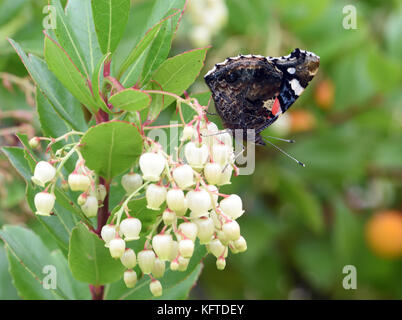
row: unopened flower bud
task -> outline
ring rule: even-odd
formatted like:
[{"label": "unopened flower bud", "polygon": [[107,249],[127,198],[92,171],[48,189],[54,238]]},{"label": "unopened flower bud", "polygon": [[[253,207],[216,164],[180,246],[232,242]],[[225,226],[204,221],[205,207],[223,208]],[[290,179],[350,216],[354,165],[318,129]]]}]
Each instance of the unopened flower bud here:
[{"label": "unopened flower bud", "polygon": [[189,208],[194,214],[198,214],[199,216],[204,215],[207,213],[211,206],[211,198],[208,192],[204,190],[200,189],[202,190],[193,190],[189,191],[186,195],[187,203]]},{"label": "unopened flower bud", "polygon": [[122,178],[121,183],[127,194],[130,194],[137,190],[139,188],[140,188],[143,183],[142,176],[137,173],[127,173],[129,174],[125,174]]},{"label": "unopened flower bud", "polygon": [[159,280],[153,279],[150,284],[150,290],[153,295],[153,296],[158,297],[162,295],[162,286]]},{"label": "unopened flower bud", "polygon": [[216,261],[216,265],[218,270],[224,270],[224,269],[226,266],[226,262],[225,258],[221,257],[219,257]]},{"label": "unopened flower bud", "polygon": [[44,191],[44,192],[37,193],[34,198],[34,200],[35,206],[37,210],[35,213],[38,215],[46,216],[50,216],[51,213],[53,209],[55,202],[55,198],[54,194],[50,193]]},{"label": "unopened flower bud", "polygon": [[157,234],[159,235],[155,235],[152,239],[152,245],[153,249],[159,258],[160,260],[164,261],[169,260],[172,247],[172,236],[169,234]]},{"label": "unopened flower bud", "polygon": [[201,169],[205,164],[208,158],[209,154],[208,148],[206,144],[203,144],[200,146],[198,148],[194,142],[190,142],[186,144],[184,151],[186,159],[190,166],[196,169]]},{"label": "unopened flower bud", "polygon": [[91,182],[88,176],[87,176],[83,174],[75,173],[71,173],[68,177],[68,182],[71,190],[74,191],[87,191],[90,186]]},{"label": "unopened flower bud", "polygon": [[184,239],[179,241],[179,254],[185,258],[189,258],[193,255],[194,249],[194,243],[192,240],[188,239]]},{"label": "unopened flower bud", "polygon": [[123,278],[125,283],[128,289],[129,288],[133,288],[137,282],[137,275],[135,271],[133,270],[125,270]]},{"label": "unopened flower bud", "polygon": [[170,210],[175,211],[179,211],[184,209],[185,207],[185,202],[184,204],[185,197],[184,192],[180,189],[178,189],[174,188],[176,189],[171,189],[167,192],[166,199],[167,205]]},{"label": "unopened flower bud", "polygon": [[155,253],[151,250],[142,250],[144,251],[140,251],[137,255],[137,258],[138,264],[141,270],[144,274],[149,274],[153,271],[152,270],[156,257],[155,258]]},{"label": "unopened flower bud", "polygon": [[160,210],[160,205],[165,201],[167,192],[165,187],[154,184],[150,184],[152,185],[149,185],[146,191],[147,207],[148,208],[154,210]]},{"label": "unopened flower bud", "polygon": [[193,170],[190,165],[184,164],[186,165],[181,165],[175,168],[172,173],[173,178],[178,186],[183,189],[187,188],[193,185],[194,185],[194,174]]},{"label": "unopened flower bud", "polygon": [[225,165],[223,169],[223,171],[221,176],[221,180],[219,184],[218,184],[219,186],[231,184],[231,178],[233,170],[233,167],[230,165]]},{"label": "unopened flower bud", "polygon": [[38,137],[34,137],[29,140],[29,145],[32,149],[36,149],[39,145],[39,141],[40,141]]},{"label": "unopened flower bud", "polygon": [[201,218],[196,220],[196,222],[198,229],[197,235],[200,241],[200,244],[206,244],[210,242],[214,233],[215,229],[215,226],[213,221],[211,218],[207,217],[208,218]]},{"label": "unopened flower bud", "polygon": [[230,241],[234,241],[240,238],[240,227],[238,223],[234,220],[231,221],[227,222],[222,226],[222,230],[225,234],[226,235],[228,240]]},{"label": "unopened flower bud", "polygon": [[166,209],[163,213],[162,218],[165,225],[170,225],[176,221],[176,214],[172,211],[170,209]]},{"label": "unopened flower bud", "polygon": [[96,196],[99,201],[103,202],[106,197],[107,193],[106,187],[102,184],[99,184],[97,187],[96,192]]},{"label": "unopened flower bud", "polygon": [[212,162],[214,163],[207,163],[204,168],[204,175],[208,183],[212,185],[220,183],[222,174],[223,167],[218,163],[216,162]]},{"label": "unopened flower bud", "polygon": [[185,271],[186,271],[189,264],[190,260],[189,258],[184,258],[186,257],[179,256],[178,261],[178,271],[184,272]]},{"label": "unopened flower bud", "polygon": [[139,239],[139,234],[141,230],[142,225],[140,220],[136,218],[131,217],[125,218],[127,219],[122,220],[120,224],[119,229],[124,236],[125,241],[128,241],[135,240]]},{"label": "unopened flower bud", "polygon": [[123,239],[119,238],[113,238],[109,243],[109,248],[111,256],[116,259],[122,257],[125,251],[125,242]]},{"label": "unopened flower bud", "polygon": [[152,271],[152,275],[156,278],[162,278],[165,272],[165,261],[163,261],[158,258],[156,258],[154,264]]},{"label": "unopened flower bud", "polygon": [[240,236],[238,239],[233,242],[233,243],[235,247],[239,252],[243,252],[247,250],[247,245],[246,241],[243,236]]},{"label": "unopened flower bud", "polygon": [[116,227],[113,225],[108,224],[103,226],[101,232],[101,236],[102,238],[105,242],[105,246],[108,247],[109,247],[109,245],[110,241],[116,237]]},{"label": "unopened flower bud", "polygon": [[179,266],[178,259],[173,259],[175,260],[171,261],[170,265],[170,269],[173,271],[177,271],[179,268]]},{"label": "unopened flower bud", "polygon": [[166,160],[164,156],[159,153],[155,153],[149,152],[141,155],[139,161],[140,168],[143,174],[143,179],[149,181],[155,182],[160,180],[160,177],[164,169],[166,164]]},{"label": "unopened flower bud", "polygon": [[189,239],[193,241],[195,241],[197,235],[198,229],[196,224],[192,222],[184,222],[179,225],[179,231],[183,234]]},{"label": "unopened flower bud", "polygon": [[122,263],[127,269],[131,269],[135,267],[137,263],[136,258],[136,256],[134,250],[130,248],[127,248],[123,254],[120,259]]},{"label": "unopened flower bud", "polygon": [[233,194],[221,200],[219,205],[221,210],[227,215],[234,219],[236,219],[241,216],[244,212],[242,208],[242,202],[241,198],[237,195]]},{"label": "unopened flower bud", "polygon": [[34,171],[34,176],[31,178],[34,183],[42,187],[44,187],[45,183],[49,182],[50,181],[54,178],[56,173],[56,169],[49,163],[45,161],[41,161],[36,164]]},{"label": "unopened flower bud", "polygon": [[217,258],[221,256],[225,253],[225,247],[221,242],[219,239],[213,239],[208,245],[208,250]]},{"label": "unopened flower bud", "polygon": [[194,135],[195,133],[194,127],[191,125],[186,125],[183,130],[182,135],[180,139],[182,141],[190,140]]},{"label": "unopened flower bud", "polygon": [[86,193],[82,193],[82,195],[81,193],[77,199],[77,203],[79,206],[83,206],[86,202],[88,195]]},{"label": "unopened flower bud", "polygon": [[98,199],[94,196],[88,196],[86,199],[85,203],[81,206],[81,208],[85,215],[89,218],[94,217],[97,215],[98,209]]}]

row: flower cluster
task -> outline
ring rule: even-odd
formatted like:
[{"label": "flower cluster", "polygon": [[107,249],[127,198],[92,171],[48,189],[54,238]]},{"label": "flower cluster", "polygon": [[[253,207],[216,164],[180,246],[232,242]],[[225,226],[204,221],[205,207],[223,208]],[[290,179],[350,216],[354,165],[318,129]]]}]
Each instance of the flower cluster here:
[{"label": "flower cluster", "polygon": [[[235,169],[232,135],[224,131],[220,132],[215,123],[208,121],[201,113],[184,126],[175,157],[166,154],[161,146],[149,138],[146,150],[139,158],[139,166],[142,174],[130,173],[123,176],[121,183],[129,196],[115,215],[110,224],[104,226],[101,235],[113,258],[119,258],[127,269],[123,275],[127,287],[133,287],[137,280],[137,274],[133,269],[137,264],[142,273],[151,276],[150,290],[154,296],[162,295],[162,286],[159,280],[164,274],[167,261],[172,271],[185,271],[194,253],[196,238],[216,259],[216,265],[219,270],[224,270],[229,249],[233,253],[244,252],[247,248],[246,240],[240,235],[240,227],[237,220],[244,212],[241,198],[235,194],[228,195],[220,193],[218,187],[229,184]],[[145,195],[148,209],[160,211],[165,208],[160,218],[149,233],[143,250],[136,253],[126,246],[126,241],[138,240],[142,228],[140,219],[130,216],[127,203],[142,188],[146,188]],[[124,213],[128,218],[121,220]]]}]

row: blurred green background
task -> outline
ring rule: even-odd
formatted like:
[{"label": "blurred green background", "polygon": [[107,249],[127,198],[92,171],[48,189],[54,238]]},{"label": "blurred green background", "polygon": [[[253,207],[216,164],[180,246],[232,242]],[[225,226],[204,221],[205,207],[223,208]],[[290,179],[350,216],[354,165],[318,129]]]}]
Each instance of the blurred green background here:
[{"label": "blurred green background", "polygon": [[[361,1],[315,0],[292,1],[248,0],[189,0],[189,6],[175,39],[171,55],[196,47],[211,44],[203,75],[216,63],[223,61],[226,57],[249,53],[273,56],[286,55],[296,47],[312,51],[321,57],[320,70],[303,95],[284,116],[266,131],[268,135],[296,139],[296,144],[278,143],[281,147],[308,166],[304,169],[271,148],[258,148],[256,168],[254,175],[237,177],[222,192],[240,194],[247,212],[239,220],[243,234],[248,242],[248,252],[228,257],[226,271],[217,271],[213,257],[206,258],[203,274],[189,297],[210,299],[402,299],[402,139],[402,2],[373,0]],[[21,62],[5,38],[12,37],[27,51],[42,55],[43,40],[42,25],[44,0],[0,0],[0,145],[18,145],[15,132],[25,132],[31,137],[40,133],[34,103],[33,86]],[[28,225],[44,238],[48,237],[34,218],[24,200],[25,184],[4,157],[0,154],[0,225],[7,223]],[[151,7],[153,1],[133,1],[131,16],[123,42],[132,43],[130,31],[141,27],[141,18]],[[0,299],[18,298],[8,273],[4,249],[0,244]],[[345,276],[342,272],[345,265],[354,265],[357,271],[357,289],[345,290],[341,284]],[[356,29],[344,27],[343,22],[350,23],[348,5],[353,5],[356,10]],[[190,91],[201,92],[208,90],[201,75]],[[210,120],[219,123],[219,118],[211,116]]]}]

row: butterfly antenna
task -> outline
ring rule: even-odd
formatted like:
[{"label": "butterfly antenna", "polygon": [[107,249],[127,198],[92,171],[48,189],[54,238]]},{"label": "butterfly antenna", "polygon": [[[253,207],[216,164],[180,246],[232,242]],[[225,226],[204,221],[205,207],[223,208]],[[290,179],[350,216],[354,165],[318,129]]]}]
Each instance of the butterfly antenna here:
[{"label": "butterfly antenna", "polygon": [[296,162],[303,167],[305,167],[305,164],[301,162],[283,150],[279,147],[274,144],[268,140],[263,138],[264,141],[268,143],[281,152],[288,157]]},{"label": "butterfly antenna", "polygon": [[296,140],[290,139],[285,139],[277,137],[269,136],[264,136],[264,138],[269,138],[278,140],[290,143],[294,143],[295,141]]},{"label": "butterfly antenna", "polygon": [[[233,162],[235,162],[238,157],[245,151],[245,148],[242,144],[242,150],[235,155],[234,154]],[[229,165],[229,164],[228,162],[222,170],[221,173],[223,173]]]},{"label": "butterfly antenna", "polygon": [[201,136],[206,137],[218,135],[225,133],[230,133],[230,130],[226,129],[222,130],[221,130],[217,132],[209,134],[202,134],[201,132]]}]

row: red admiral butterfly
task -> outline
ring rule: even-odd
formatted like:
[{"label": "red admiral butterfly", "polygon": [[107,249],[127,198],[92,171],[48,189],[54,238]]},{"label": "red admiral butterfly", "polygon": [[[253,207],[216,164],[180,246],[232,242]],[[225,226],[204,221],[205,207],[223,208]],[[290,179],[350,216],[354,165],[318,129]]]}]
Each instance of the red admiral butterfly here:
[{"label": "red admiral butterfly", "polygon": [[281,57],[266,57],[258,55],[241,55],[236,57],[228,58],[223,62],[218,64],[205,75],[205,80],[211,91],[217,112],[227,129],[244,129],[244,139],[246,139],[246,129],[255,129],[255,144],[266,145],[259,133],[269,126],[295,102],[313,78],[319,68],[320,58],[312,52],[296,49],[291,54]]}]

